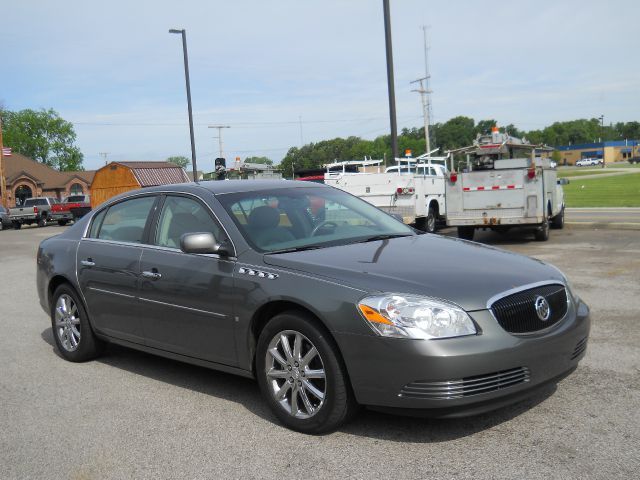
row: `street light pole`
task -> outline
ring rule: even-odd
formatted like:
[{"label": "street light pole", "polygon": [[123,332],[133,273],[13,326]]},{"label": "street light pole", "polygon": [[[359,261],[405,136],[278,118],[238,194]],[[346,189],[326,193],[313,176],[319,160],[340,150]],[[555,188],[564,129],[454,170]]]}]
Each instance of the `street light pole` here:
[{"label": "street light pole", "polygon": [[185,75],[188,109],[188,115],[190,131],[191,152],[192,162],[193,178],[194,182],[198,182],[194,134],[192,108],[189,73],[186,34],[185,29],[170,29],[168,33],[177,34],[181,34],[182,39],[184,62]]},{"label": "street light pole", "polygon": [[391,134],[391,142],[393,161],[398,157],[397,134],[396,111],[395,99],[394,78],[393,66],[392,45],[391,31],[390,12],[389,0],[383,0],[385,36],[386,51],[387,73],[388,87],[389,107]]}]

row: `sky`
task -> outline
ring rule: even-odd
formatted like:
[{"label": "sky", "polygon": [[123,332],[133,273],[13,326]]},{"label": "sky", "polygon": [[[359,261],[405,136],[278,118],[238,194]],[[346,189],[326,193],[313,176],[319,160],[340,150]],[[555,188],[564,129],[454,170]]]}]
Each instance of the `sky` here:
[{"label": "sky", "polygon": [[[369,140],[389,132],[389,123],[382,0],[274,0],[142,1],[0,0],[0,39],[3,74],[0,78],[0,105],[9,110],[52,108],[74,125],[86,169],[97,169],[105,163],[99,152],[107,152],[107,161],[163,160],[172,155],[191,156],[181,38],[168,33],[169,28],[186,28],[198,167],[210,172],[219,147],[215,125],[230,125],[222,131],[224,157],[266,156],[279,163],[289,148],[336,137],[358,136]],[[478,120],[494,118],[502,125],[512,123],[524,130],[543,128],[551,122],[604,116],[605,124],[638,120],[640,116],[640,2],[636,1],[470,1],[390,0],[398,128],[423,126],[421,101],[410,82],[425,75],[423,25],[428,26],[433,122],[442,122],[461,114]]]}]

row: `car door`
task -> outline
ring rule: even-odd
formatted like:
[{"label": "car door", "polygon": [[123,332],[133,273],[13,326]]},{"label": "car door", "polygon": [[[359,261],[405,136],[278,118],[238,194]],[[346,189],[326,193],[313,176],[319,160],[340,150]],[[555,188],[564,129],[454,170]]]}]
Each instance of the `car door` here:
[{"label": "car door", "polygon": [[77,268],[79,285],[86,302],[92,325],[98,332],[117,338],[138,343],[144,343],[143,334],[139,318],[143,311],[137,299],[137,294],[140,268],[139,262],[142,252],[141,245],[148,234],[151,216],[158,197],[152,195],[128,199],[113,205],[94,216],[88,235],[80,241],[77,252]]},{"label": "car door", "polygon": [[237,365],[234,332],[233,301],[233,271],[235,262],[226,257],[213,254],[188,254],[180,251],[180,238],[184,233],[212,232],[218,241],[226,239],[226,235],[208,207],[199,198],[183,195],[167,195],[164,200],[152,236],[153,246],[144,247],[140,263],[141,273],[139,295],[144,311],[141,320],[148,345],[155,348],[228,365]]}]

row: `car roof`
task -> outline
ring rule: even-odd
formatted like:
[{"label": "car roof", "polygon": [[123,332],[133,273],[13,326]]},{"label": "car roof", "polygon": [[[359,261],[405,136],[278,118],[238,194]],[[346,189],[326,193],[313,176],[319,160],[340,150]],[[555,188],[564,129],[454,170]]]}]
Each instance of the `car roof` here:
[{"label": "car roof", "polygon": [[215,195],[232,193],[258,191],[280,189],[305,188],[332,188],[327,186],[313,182],[282,180],[213,180],[211,181],[205,181],[177,184],[165,185],[141,189],[146,192],[161,191],[189,192],[194,193],[206,189]]}]

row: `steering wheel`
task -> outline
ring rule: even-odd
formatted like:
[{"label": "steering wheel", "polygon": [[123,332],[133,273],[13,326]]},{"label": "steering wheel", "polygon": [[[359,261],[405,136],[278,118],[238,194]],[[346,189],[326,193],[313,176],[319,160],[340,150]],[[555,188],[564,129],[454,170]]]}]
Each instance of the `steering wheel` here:
[{"label": "steering wheel", "polygon": [[328,226],[332,226],[333,228],[334,229],[338,227],[337,223],[332,221],[323,221],[313,228],[310,235],[311,237],[315,236],[317,232],[323,228]]}]

